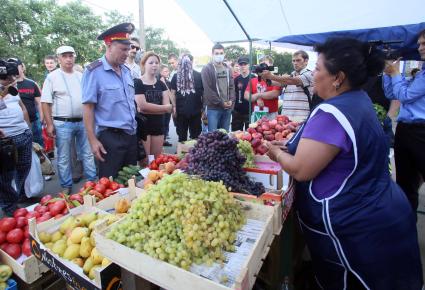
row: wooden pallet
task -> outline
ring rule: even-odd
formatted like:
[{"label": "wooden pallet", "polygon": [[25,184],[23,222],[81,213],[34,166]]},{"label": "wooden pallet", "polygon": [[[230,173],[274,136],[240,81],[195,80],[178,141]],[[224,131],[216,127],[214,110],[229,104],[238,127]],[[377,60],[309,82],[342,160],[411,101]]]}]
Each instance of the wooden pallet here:
[{"label": "wooden pallet", "polygon": [[99,228],[95,234],[96,247],[101,254],[130,272],[168,290],[184,290],[191,289],[214,290],[224,289],[247,290],[252,288],[255,282],[256,277],[269,250],[274,237],[273,230],[275,219],[274,215],[277,213],[273,207],[257,204],[242,202],[243,206],[247,208],[246,213],[247,218],[263,221],[264,225],[261,233],[257,239],[239,274],[234,285],[230,288],[170,264],[156,259],[145,254],[132,249],[106,238],[106,234],[112,227],[106,227],[102,230]]}]

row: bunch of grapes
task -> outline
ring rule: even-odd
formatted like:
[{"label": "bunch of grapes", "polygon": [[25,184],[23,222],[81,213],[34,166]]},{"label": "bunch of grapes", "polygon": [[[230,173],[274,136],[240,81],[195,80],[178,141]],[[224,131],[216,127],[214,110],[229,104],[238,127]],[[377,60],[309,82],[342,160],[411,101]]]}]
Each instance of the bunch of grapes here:
[{"label": "bunch of grapes", "polygon": [[223,250],[234,251],[234,242],[236,238],[236,232],[247,222],[240,206],[228,192],[222,183],[206,181],[180,173],[165,176],[157,185],[151,187],[138,199],[133,203],[129,213],[122,222],[118,223],[107,233],[107,237],[131,248],[188,270],[193,262],[198,264],[205,263],[210,266],[213,262],[224,262]]},{"label": "bunch of grapes", "polygon": [[254,151],[250,142],[245,140],[239,140],[238,144],[237,145],[238,148],[240,153],[246,158],[246,160],[243,166],[245,168],[253,168],[255,167],[254,158]]},{"label": "bunch of grapes", "polygon": [[234,192],[246,193],[256,195],[260,195],[266,191],[261,182],[254,182],[250,180],[243,168],[246,159],[239,151],[237,146],[238,140],[230,137],[226,134],[217,130],[199,136],[196,145],[190,150],[189,163],[186,171],[187,173],[200,176],[202,179],[212,181],[221,181]]}]

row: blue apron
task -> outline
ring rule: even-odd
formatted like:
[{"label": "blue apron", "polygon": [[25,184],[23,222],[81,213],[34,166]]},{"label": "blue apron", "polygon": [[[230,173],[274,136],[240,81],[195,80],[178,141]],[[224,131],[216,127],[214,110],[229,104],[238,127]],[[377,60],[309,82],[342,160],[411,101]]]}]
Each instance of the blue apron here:
[{"label": "blue apron", "polygon": [[[369,97],[362,91],[350,91],[323,102],[311,113],[311,117],[320,109],[333,115],[343,127],[352,141],[354,154],[354,167],[351,173],[336,192],[324,199],[318,199],[312,191],[313,181],[297,183],[296,191],[295,206],[301,227],[311,254],[318,284],[324,289],[337,290],[347,289],[347,275],[354,275],[366,289],[387,290],[420,290],[422,286],[422,273],[415,220],[415,216],[403,192],[391,179],[389,174],[386,138],[376,115]],[[304,125],[287,144],[289,152],[294,155],[304,129]]]}]

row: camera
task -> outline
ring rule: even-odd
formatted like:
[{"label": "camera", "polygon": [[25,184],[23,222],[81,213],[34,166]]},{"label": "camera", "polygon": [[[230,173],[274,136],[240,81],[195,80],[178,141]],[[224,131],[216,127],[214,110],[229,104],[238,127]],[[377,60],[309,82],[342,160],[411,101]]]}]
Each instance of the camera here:
[{"label": "camera", "polygon": [[399,50],[391,46],[393,44],[400,44],[404,42],[401,40],[392,40],[388,41],[378,40],[370,40],[372,41],[368,41],[371,46],[372,47],[370,48],[375,47],[381,50],[384,54],[386,60],[395,60],[401,57],[401,54]]},{"label": "camera", "polygon": [[[257,65],[253,65],[251,71],[257,74],[258,76],[257,78],[260,83],[262,79],[260,75],[259,74],[266,70],[273,72],[275,71],[275,67],[273,66],[269,66],[265,63],[261,63]],[[271,86],[271,80],[267,79],[266,82],[267,86]]]},{"label": "camera", "polygon": [[17,76],[19,75],[18,66],[16,62],[9,62],[4,60],[0,60],[0,79],[5,80],[9,77],[12,76]]}]

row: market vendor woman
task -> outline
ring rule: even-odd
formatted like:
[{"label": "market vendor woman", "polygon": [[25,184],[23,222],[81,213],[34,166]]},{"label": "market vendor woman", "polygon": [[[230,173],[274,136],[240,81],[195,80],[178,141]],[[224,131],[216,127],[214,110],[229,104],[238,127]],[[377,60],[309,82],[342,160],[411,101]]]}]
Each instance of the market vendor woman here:
[{"label": "market vendor woman", "polygon": [[380,289],[420,290],[423,283],[415,217],[403,192],[391,179],[388,168],[387,144],[384,133],[375,113],[370,99],[365,92],[359,89],[366,81],[369,76],[377,75],[384,68],[384,60],[382,54],[367,44],[353,39],[337,38],[317,46],[316,50],[319,54],[314,74],[315,90],[324,100],[312,113],[306,122],[282,150],[280,146],[268,144],[270,157],[280,163],[284,170],[298,181],[295,200],[297,213],[304,235],[312,257],[317,282],[322,289]]}]

